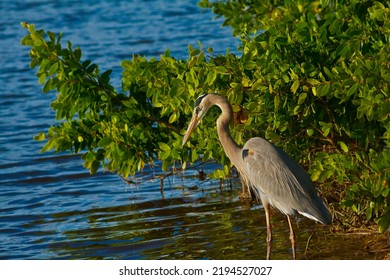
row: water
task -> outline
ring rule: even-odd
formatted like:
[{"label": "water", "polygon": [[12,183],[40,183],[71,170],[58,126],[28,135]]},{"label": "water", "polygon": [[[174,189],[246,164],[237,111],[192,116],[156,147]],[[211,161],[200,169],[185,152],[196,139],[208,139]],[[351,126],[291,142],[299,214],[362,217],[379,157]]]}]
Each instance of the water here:
[{"label": "water", "polygon": [[[2,0],[0,4],[0,84],[0,259],[264,259],[266,250],[265,241],[265,221],[263,209],[258,203],[249,204],[239,199],[240,184],[236,177],[222,185],[217,181],[201,179],[195,169],[165,179],[163,195],[160,190],[160,181],[152,178],[159,173],[159,168],[145,170],[137,176],[137,185],[127,184],[115,175],[101,171],[92,177],[83,167],[79,156],[49,153],[39,154],[42,144],[31,139],[36,133],[46,130],[54,121],[54,114],[48,106],[54,98],[53,94],[43,95],[32,70],[28,68],[29,61],[28,48],[20,46],[20,40],[27,32],[19,26],[21,21],[34,23],[36,28],[65,33],[63,38],[81,47],[84,59],[90,59],[99,64],[101,70],[113,69],[113,83],[119,89],[121,73],[120,60],[131,58],[131,54],[142,54],[148,57],[159,56],[168,47],[174,57],[187,59],[187,44],[197,45],[199,39],[206,48],[211,45],[216,53],[225,53],[227,48],[236,53],[239,42],[231,36],[231,30],[221,27],[221,20],[213,20],[214,15],[197,7],[197,1],[164,0],[144,1],[106,0],[82,1],[54,0],[50,1]],[[354,250],[354,241],[334,236],[326,229],[306,219],[299,222],[298,239],[298,258],[353,258],[341,248],[349,245]],[[273,253],[274,258],[283,259],[290,258],[288,231],[284,218],[276,212],[273,218],[275,239]],[[212,164],[201,166],[207,174],[217,167]],[[309,251],[304,255],[308,243]],[[366,258],[360,255],[355,258]],[[331,239],[332,245],[327,244]]]}]

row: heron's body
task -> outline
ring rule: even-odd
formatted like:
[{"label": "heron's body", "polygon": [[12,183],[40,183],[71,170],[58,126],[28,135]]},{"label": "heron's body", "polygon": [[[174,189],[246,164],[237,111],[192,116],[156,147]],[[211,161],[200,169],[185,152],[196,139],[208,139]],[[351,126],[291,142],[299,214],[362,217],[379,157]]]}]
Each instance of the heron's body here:
[{"label": "heron's body", "polygon": [[189,136],[193,130],[199,123],[211,106],[216,105],[220,107],[222,111],[221,115],[217,120],[217,132],[222,145],[228,157],[235,166],[242,177],[244,182],[250,186],[254,192],[261,200],[266,212],[267,230],[267,258],[270,258],[272,234],[270,223],[269,210],[270,205],[277,209],[287,216],[290,228],[290,238],[292,242],[293,256],[295,259],[295,240],[292,226],[290,216],[299,213],[309,218],[325,224],[331,224],[331,218],[328,210],[322,200],[317,194],[311,181],[309,176],[304,169],[282,150],[264,139],[259,137],[253,138],[247,141],[243,148],[237,145],[231,137],[228,127],[233,115],[232,108],[225,98],[218,95],[206,94],[199,97],[196,102],[194,114],[189,127],[183,141],[183,145],[188,140]]},{"label": "heron's body", "polygon": [[328,225],[331,222],[329,213],[322,200],[317,195],[310,179],[305,170],[292,159],[282,150],[262,138],[257,137],[249,140],[245,145],[242,151],[243,159],[248,171],[247,175],[250,182],[256,182],[256,185],[252,186],[253,190],[258,193],[263,203],[271,205],[286,215],[295,215],[297,212],[309,218]]}]

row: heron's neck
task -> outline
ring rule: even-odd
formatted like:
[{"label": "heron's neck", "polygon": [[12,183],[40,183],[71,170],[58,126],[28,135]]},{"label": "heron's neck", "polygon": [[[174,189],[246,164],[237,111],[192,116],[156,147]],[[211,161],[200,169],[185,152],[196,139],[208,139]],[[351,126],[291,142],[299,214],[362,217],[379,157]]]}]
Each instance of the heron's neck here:
[{"label": "heron's neck", "polygon": [[241,153],[241,147],[237,145],[237,144],[233,139],[229,131],[229,125],[232,120],[233,116],[233,111],[231,106],[225,98],[218,95],[213,95],[211,102],[220,107],[222,113],[217,120],[217,130],[219,138],[224,150],[231,162],[235,165],[237,169],[241,169],[242,162]]}]

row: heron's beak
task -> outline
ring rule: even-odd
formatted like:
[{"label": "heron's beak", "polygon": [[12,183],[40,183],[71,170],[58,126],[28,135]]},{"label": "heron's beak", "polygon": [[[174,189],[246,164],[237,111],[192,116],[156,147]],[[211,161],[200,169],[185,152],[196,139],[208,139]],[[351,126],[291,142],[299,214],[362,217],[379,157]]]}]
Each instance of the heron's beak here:
[{"label": "heron's beak", "polygon": [[183,139],[182,146],[186,143],[193,131],[198,125],[201,119],[201,118],[198,117],[198,114],[194,113],[192,117],[191,121],[188,127],[185,135]]}]

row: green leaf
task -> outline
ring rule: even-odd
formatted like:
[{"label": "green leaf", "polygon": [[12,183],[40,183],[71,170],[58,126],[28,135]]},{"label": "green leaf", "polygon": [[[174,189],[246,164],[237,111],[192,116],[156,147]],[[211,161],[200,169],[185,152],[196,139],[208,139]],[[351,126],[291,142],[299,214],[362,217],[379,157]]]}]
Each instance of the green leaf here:
[{"label": "green leaf", "polygon": [[50,76],[52,75],[57,71],[58,67],[58,63],[56,62],[54,63],[53,63],[48,72],[49,77]]},{"label": "green leaf", "polygon": [[161,160],[165,160],[169,158],[171,154],[170,151],[165,151],[160,153],[160,158]]},{"label": "green leaf", "polygon": [[307,94],[306,92],[302,92],[299,96],[298,103],[298,105],[301,105],[306,100]]},{"label": "green leaf", "polygon": [[318,95],[317,90],[317,88],[316,87],[312,87],[312,92],[314,96],[317,96]]},{"label": "green leaf", "polygon": [[101,139],[98,143],[98,147],[103,147],[107,146],[112,143],[112,141],[111,137],[105,137]]},{"label": "green leaf", "polygon": [[373,212],[372,210],[374,210],[370,207],[368,207],[366,210],[366,220],[370,220],[371,219],[373,215],[372,216]]},{"label": "green leaf", "polygon": [[164,160],[162,163],[162,170],[164,171],[168,170],[171,164],[172,163],[168,160]]},{"label": "green leaf", "polygon": [[256,66],[257,65],[256,62],[252,61],[246,61],[243,66],[244,66],[244,69],[249,70],[254,69]]},{"label": "green leaf", "polygon": [[46,139],[45,133],[42,132],[34,136],[34,140],[37,141],[42,141]]},{"label": "green leaf", "polygon": [[46,78],[47,77],[45,73],[41,73],[38,81],[40,83],[38,84],[43,84],[45,82]]},{"label": "green leaf", "polygon": [[290,89],[292,91],[290,92],[296,93],[296,92],[300,85],[300,81],[299,80],[295,80]]},{"label": "green leaf", "polygon": [[314,130],[312,129],[307,129],[307,131],[306,131],[308,136],[310,137],[314,134]]},{"label": "green leaf", "polygon": [[311,175],[311,180],[314,182],[318,180],[321,174],[321,171],[319,170],[314,171]]},{"label": "green leaf", "polygon": [[276,111],[279,109],[280,103],[280,97],[277,93],[274,97],[274,107]]},{"label": "green leaf", "polygon": [[326,96],[329,92],[330,88],[330,84],[322,84],[317,88],[317,92],[318,96],[323,97],[321,96]]},{"label": "green leaf", "polygon": [[310,78],[306,81],[313,86],[316,86],[320,84],[321,83],[317,80],[312,78]]},{"label": "green leaf", "polygon": [[30,46],[34,45],[33,44],[33,42],[31,38],[31,35],[27,35],[23,37],[21,41],[21,45]]},{"label": "green leaf", "polygon": [[386,231],[389,228],[390,224],[390,211],[388,211],[379,218],[378,226],[379,224],[379,231],[382,233]]},{"label": "green leaf", "polygon": [[54,148],[56,144],[56,143],[55,139],[49,139],[47,143],[46,141],[46,143],[41,150],[40,153],[43,153]]},{"label": "green leaf", "polygon": [[213,71],[211,72],[209,72],[207,76],[206,83],[209,85],[213,85],[213,84],[217,77],[217,73]]},{"label": "green leaf", "polygon": [[90,174],[96,174],[97,171],[100,165],[100,162],[95,160],[95,161],[92,162],[90,170]]},{"label": "green leaf", "polygon": [[347,97],[348,95],[349,97],[356,93],[358,88],[358,83],[356,83],[351,87],[350,87],[347,93]]},{"label": "green leaf", "polygon": [[165,143],[161,142],[158,143],[160,150],[167,152],[170,152],[171,150],[170,146]]},{"label": "green leaf", "polygon": [[323,68],[325,73],[328,77],[329,79],[333,79],[334,75],[332,73],[329,69],[329,67],[328,69],[325,65]]},{"label": "green leaf", "polygon": [[175,112],[176,113],[173,113],[170,117],[168,121],[170,123],[174,123],[178,118],[178,116],[179,114]]},{"label": "green leaf", "polygon": [[343,151],[346,153],[348,153],[349,150],[347,145],[343,142],[342,141],[338,141],[338,143]]},{"label": "green leaf", "polygon": [[74,52],[75,59],[76,61],[80,61],[82,54],[82,52],[80,48],[78,47],[77,46]]},{"label": "green leaf", "polygon": [[191,162],[195,162],[198,158],[199,157],[197,151],[194,149],[192,149],[191,154]]},{"label": "green leaf", "polygon": [[48,79],[45,84],[42,90],[43,93],[46,93],[50,91],[52,87],[52,79]]},{"label": "green leaf", "polygon": [[110,75],[112,72],[111,68],[110,70],[105,71],[100,77],[100,81],[105,84],[107,84],[110,80]]},{"label": "green leaf", "polygon": [[332,123],[328,123],[320,121],[319,124],[320,124],[322,128],[323,134],[325,137],[329,134],[332,127],[333,127]]}]

